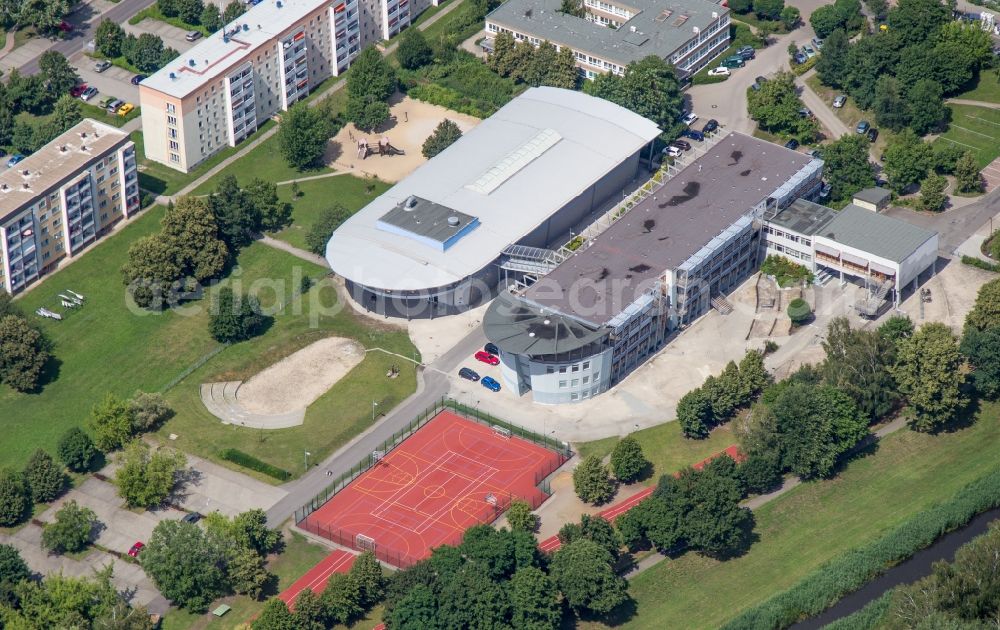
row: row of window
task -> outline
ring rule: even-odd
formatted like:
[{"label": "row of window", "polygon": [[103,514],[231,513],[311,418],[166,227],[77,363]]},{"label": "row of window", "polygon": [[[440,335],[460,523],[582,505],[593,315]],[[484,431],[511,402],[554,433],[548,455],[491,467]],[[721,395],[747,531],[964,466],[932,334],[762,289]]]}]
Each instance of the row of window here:
[{"label": "row of window", "polygon": [[[584,376],[579,379],[559,380],[558,384],[559,388],[563,389],[569,387],[575,388],[582,384],[582,385],[586,385],[591,382],[591,376]],[[599,382],[600,372],[594,372],[592,379],[595,382]]]},{"label": "row of window", "polygon": [[764,227],[765,233],[786,239],[793,242],[800,243],[807,246],[811,246],[811,239],[807,237],[785,232],[770,225]]},{"label": "row of window", "polygon": [[591,366],[590,360],[580,363],[556,366],[550,365],[546,366],[546,374],[554,374],[558,369],[558,373],[563,374],[570,372],[578,372],[581,370],[589,370]]}]

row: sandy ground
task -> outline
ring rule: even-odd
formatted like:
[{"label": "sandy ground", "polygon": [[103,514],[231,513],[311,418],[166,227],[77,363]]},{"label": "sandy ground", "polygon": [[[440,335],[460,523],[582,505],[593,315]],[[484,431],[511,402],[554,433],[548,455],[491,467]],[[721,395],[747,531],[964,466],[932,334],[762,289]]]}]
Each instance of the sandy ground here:
[{"label": "sandy ground", "polygon": [[[396,94],[390,102],[391,117],[383,126],[370,133],[359,131],[352,123],[345,126],[328,144],[324,158],[327,164],[335,169],[351,171],[357,176],[376,177],[387,182],[397,182],[407,176],[426,161],[421,152],[423,143],[441,121],[447,118],[455,122],[464,133],[476,126],[480,119]],[[376,153],[362,160],[357,155],[357,140],[367,138],[370,147],[377,147],[379,139],[384,136],[388,138],[393,147],[404,150],[405,155],[380,156]]]},{"label": "sandy ground", "polygon": [[253,376],[240,387],[237,397],[242,406],[250,412],[265,414],[277,414],[307,407],[364,359],[365,349],[354,340],[336,337],[329,337],[309,345]]}]

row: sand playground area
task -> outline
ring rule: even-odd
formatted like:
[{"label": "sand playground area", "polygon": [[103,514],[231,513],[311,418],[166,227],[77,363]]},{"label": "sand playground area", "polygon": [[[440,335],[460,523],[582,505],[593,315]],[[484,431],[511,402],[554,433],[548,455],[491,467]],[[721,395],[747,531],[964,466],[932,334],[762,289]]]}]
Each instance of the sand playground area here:
[{"label": "sand playground area", "polygon": [[[371,133],[358,130],[352,123],[346,124],[328,144],[324,158],[325,164],[339,171],[345,171],[359,177],[376,177],[385,182],[398,182],[428,160],[421,153],[422,145],[442,120],[449,119],[456,123],[464,134],[481,122],[478,118],[455,112],[439,106],[415,100],[398,93],[390,101],[390,119]],[[387,138],[393,149],[402,150],[403,154],[379,155],[379,141]],[[358,141],[366,140],[372,152],[365,158],[358,156]]]},{"label": "sand playground area", "polygon": [[249,412],[260,414],[280,414],[296,409],[305,409],[363,360],[366,353],[362,345],[351,339],[330,337],[315,342],[263,370],[240,385],[237,396],[240,405]]}]

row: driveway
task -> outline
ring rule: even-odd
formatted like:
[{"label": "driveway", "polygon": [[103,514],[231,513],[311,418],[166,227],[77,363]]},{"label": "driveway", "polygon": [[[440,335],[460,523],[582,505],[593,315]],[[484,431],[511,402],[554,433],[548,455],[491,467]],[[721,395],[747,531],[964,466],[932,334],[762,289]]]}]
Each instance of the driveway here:
[{"label": "driveway", "polygon": [[257,480],[204,459],[188,454],[187,458],[190,471],[187,481],[172,502],[188,510],[206,514],[217,511],[229,516],[255,508],[267,510],[282,499],[289,493],[285,490]]},{"label": "driveway", "polygon": [[157,20],[147,18],[134,25],[126,23],[123,27],[127,33],[131,33],[137,37],[145,32],[159,36],[163,41],[165,46],[173,48],[182,54],[194,46],[194,43],[188,42],[185,38],[188,31],[179,28],[164,22]]},{"label": "driveway", "polygon": [[796,78],[795,82],[799,89],[799,95],[805,106],[810,109],[823,127],[830,132],[829,140],[834,140],[853,131],[839,118],[826,102],[822,99],[806,84],[805,80],[815,74],[815,70],[811,70]]},{"label": "driveway", "polygon": [[[885,214],[924,228],[937,231],[940,236],[939,251],[942,255],[951,256],[959,246],[1000,213],[1000,195],[994,190],[973,203],[938,213],[919,212],[905,207],[891,207],[884,211]],[[995,220],[996,227],[1000,227],[1000,220]]]},{"label": "driveway", "polygon": [[116,66],[112,66],[100,74],[94,70],[95,61],[81,52],[71,58],[71,64],[78,69],[78,74],[85,83],[98,89],[100,93],[91,98],[88,103],[96,105],[106,97],[114,97],[138,105],[139,101],[139,87],[130,83],[133,73]]}]

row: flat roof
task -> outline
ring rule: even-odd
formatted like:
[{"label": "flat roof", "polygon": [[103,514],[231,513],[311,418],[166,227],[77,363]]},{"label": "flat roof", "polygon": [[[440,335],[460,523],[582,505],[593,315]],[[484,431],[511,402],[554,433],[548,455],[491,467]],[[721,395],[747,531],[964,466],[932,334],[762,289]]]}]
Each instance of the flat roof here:
[{"label": "flat roof", "polygon": [[450,247],[454,241],[478,226],[478,218],[413,195],[394,207],[379,219],[377,225],[381,229],[410,236],[421,242],[435,243],[442,248]]},{"label": "flat roof", "polygon": [[566,353],[602,340],[607,336],[607,329],[590,327],[579,321],[554,313],[548,313],[503,291],[490,305],[483,317],[483,330],[488,340],[496,344],[506,352],[536,356]]},{"label": "flat roof", "polygon": [[832,217],[815,235],[898,263],[902,262],[929,240],[937,237],[937,232],[927,230],[904,221],[873,212],[850,203]]},{"label": "flat roof", "polygon": [[831,208],[803,199],[797,199],[787,207],[778,212],[776,216],[767,220],[768,223],[784,228],[805,236],[812,236],[835,215],[835,211]]},{"label": "flat roof", "polygon": [[222,75],[236,63],[248,57],[263,45],[282,35],[306,16],[328,4],[330,0],[264,0],[257,5],[248,7],[246,12],[218,31],[204,38],[196,45],[141,82],[141,85],[177,98],[182,98]]},{"label": "flat roof", "polygon": [[[335,273],[359,284],[387,290],[420,290],[446,286],[472,276],[492,263],[506,246],[513,245],[659,135],[656,124],[613,103],[571,90],[543,87],[527,90],[346,221],[333,235],[327,246],[326,257]],[[377,227],[378,220],[412,195],[479,219],[479,226],[444,251]]]},{"label": "flat roof", "polygon": [[0,222],[6,221],[9,216],[51,188],[82,170],[92,162],[129,138],[128,134],[116,128],[86,117],[79,123],[51,141],[13,167],[0,166]]},{"label": "flat roof", "polygon": [[591,53],[604,59],[625,65],[652,55],[667,59],[697,34],[695,28],[703,31],[720,16],[729,13],[728,8],[710,0],[626,0],[616,3],[630,8],[634,14],[621,28],[615,29],[581,18],[559,12],[562,0],[507,0],[486,17],[486,21],[505,26],[513,30]]},{"label": "flat roof", "polygon": [[739,133],[730,133],[671,179],[653,195],[646,198],[605,231],[596,237],[525,292],[525,298],[538,305],[600,325],[605,324],[646,292],[665,271],[677,268],[717,236],[769,197],[813,159],[807,155]]},{"label": "flat roof", "polygon": [[874,187],[870,187],[857,192],[852,197],[859,200],[874,204],[878,204],[891,197],[891,192],[884,188]]}]

